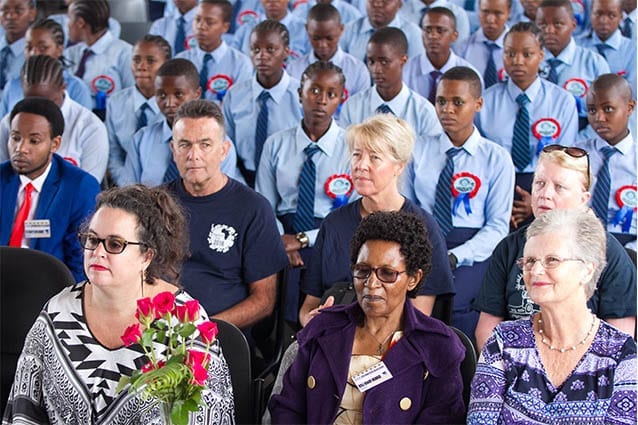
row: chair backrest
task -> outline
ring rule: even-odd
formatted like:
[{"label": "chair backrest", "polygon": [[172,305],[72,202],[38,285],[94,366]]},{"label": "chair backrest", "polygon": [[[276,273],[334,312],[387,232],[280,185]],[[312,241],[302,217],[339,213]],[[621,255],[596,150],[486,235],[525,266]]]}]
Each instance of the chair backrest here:
[{"label": "chair backrest", "polygon": [[75,279],[67,267],[55,257],[41,251],[3,246],[0,250],[0,322],[1,372],[0,399],[4,410],[14,376],[18,358],[22,350],[26,335],[47,301],[65,287],[75,283]]},{"label": "chair backrest", "polygon": [[148,8],[146,0],[109,0],[110,12],[111,17],[122,23],[123,22],[139,22],[148,21]]},{"label": "chair backrest", "polygon": [[453,307],[454,294],[441,294],[436,296],[431,316],[440,320],[449,326],[451,324],[451,320]]},{"label": "chair backrest", "polygon": [[467,409],[469,403],[471,382],[475,374],[477,362],[477,356],[475,348],[469,337],[460,330],[452,326],[450,327],[457,335],[466,349],[465,357],[461,364],[461,373],[463,381],[463,398]]},{"label": "chair backrest", "polygon": [[217,338],[221,345],[223,354],[225,358],[229,368],[233,390],[235,409],[235,420],[236,424],[249,424],[254,423],[253,388],[250,347],[242,331],[234,325],[225,321],[218,319],[210,319],[218,325],[218,333]]},{"label": "chair backrest", "polygon": [[[287,348],[282,357],[280,366],[269,397],[270,399],[274,395],[280,394],[283,387],[283,377],[294,361],[298,351],[298,345],[297,341],[293,341]],[[269,410],[266,408],[262,418],[262,425],[269,425],[272,423]]]},{"label": "chair backrest", "polygon": [[145,21],[141,22],[120,22],[121,29],[120,38],[125,41],[129,42],[130,44],[134,45],[147,34],[149,30],[152,23],[150,22]]}]

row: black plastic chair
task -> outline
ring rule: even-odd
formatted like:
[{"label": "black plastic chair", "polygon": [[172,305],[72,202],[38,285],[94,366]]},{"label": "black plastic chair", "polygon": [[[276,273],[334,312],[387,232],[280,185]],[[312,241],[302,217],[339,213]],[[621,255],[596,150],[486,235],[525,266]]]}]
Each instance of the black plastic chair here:
[{"label": "black plastic chair", "polygon": [[0,398],[3,412],[13,382],[17,361],[22,350],[25,338],[28,332],[47,301],[65,287],[74,284],[75,280],[69,269],[58,259],[42,251],[2,246],[0,250],[0,303],[1,307],[0,318],[0,356],[1,362],[0,369],[1,373]]},{"label": "black plastic chair", "polygon": [[465,357],[461,364],[461,373],[463,381],[463,398],[465,403],[466,409],[469,405],[471,382],[475,374],[477,362],[477,356],[475,347],[469,337],[460,330],[452,326],[449,326],[457,335],[466,349]]}]

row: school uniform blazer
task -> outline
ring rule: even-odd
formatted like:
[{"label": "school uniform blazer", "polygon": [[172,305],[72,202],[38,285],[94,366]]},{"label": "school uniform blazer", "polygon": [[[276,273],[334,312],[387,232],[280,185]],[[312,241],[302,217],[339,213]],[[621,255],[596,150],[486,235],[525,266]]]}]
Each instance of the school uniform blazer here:
[{"label": "school uniform blazer", "polygon": [[[49,253],[64,262],[73,274],[77,281],[84,279],[83,262],[83,251],[79,243],[77,236],[80,224],[94,209],[97,195],[100,191],[99,183],[93,176],[68,162],[55,153],[52,158],[52,166],[39,195],[38,201],[33,219],[50,219],[51,236],[47,238],[32,238],[29,242],[30,248]],[[0,246],[8,244],[15,216],[17,195],[20,187],[19,175],[12,169],[10,160],[0,164]]]},{"label": "school uniform blazer", "polygon": [[[463,384],[459,366],[466,351],[453,331],[444,324],[417,311],[409,300],[404,303],[403,318],[404,324],[403,337],[388,351],[383,359],[393,378],[366,391],[363,406],[363,423],[403,424],[408,423],[435,424],[464,423],[464,403],[462,398]],[[349,305],[340,305],[324,310],[317,316],[298,334],[299,350],[294,362],[284,377],[282,393],[272,397],[269,408],[272,414],[272,424],[333,424],[345,389],[356,325],[363,322],[364,314],[357,302]]]}]

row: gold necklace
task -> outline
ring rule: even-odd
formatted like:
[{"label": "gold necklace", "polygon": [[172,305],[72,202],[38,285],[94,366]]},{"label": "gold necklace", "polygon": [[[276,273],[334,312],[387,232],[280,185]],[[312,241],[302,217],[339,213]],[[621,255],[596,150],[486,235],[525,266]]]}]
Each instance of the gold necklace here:
[{"label": "gold necklace", "polygon": [[384,351],[383,347],[388,341],[396,331],[392,331],[381,343],[372,332],[369,331],[364,323],[363,329],[377,342],[378,346],[377,351],[378,355],[382,355]]},{"label": "gold necklace", "polygon": [[565,347],[561,348],[556,347],[549,343],[545,336],[542,326],[542,317],[539,311],[538,326],[538,332],[541,338],[541,342],[545,345],[551,350],[555,351],[559,351],[560,353],[564,353],[568,351],[574,351],[579,345],[584,345],[591,335],[594,329],[596,321],[596,317],[592,312],[592,323],[587,333],[584,338],[580,340],[577,344],[566,348]]}]

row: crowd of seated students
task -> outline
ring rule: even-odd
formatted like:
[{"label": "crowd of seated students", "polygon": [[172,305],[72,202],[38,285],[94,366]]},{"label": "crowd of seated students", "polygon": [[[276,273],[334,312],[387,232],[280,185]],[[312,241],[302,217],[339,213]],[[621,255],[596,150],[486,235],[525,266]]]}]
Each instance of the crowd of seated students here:
[{"label": "crowd of seated students", "polygon": [[[335,283],[354,281],[348,254],[350,239],[361,220],[378,211],[408,211],[420,217],[432,242],[431,274],[418,274],[423,283],[408,302],[418,314],[433,314],[436,296],[453,295],[451,324],[464,332],[485,356],[505,355],[503,322],[532,317],[549,308],[528,292],[529,270],[517,263],[530,239],[529,224],[551,210],[590,209],[606,230],[605,263],[584,300],[596,318],[635,338],[636,329],[636,224],[637,220],[636,3],[630,0],[337,0],[327,1],[251,0],[182,0],[148,1],[160,10],[145,37],[124,41],[108,0],[66,0],[64,13],[45,17],[33,0],[0,0],[0,244],[42,250],[62,259],[80,283],[87,278],[81,264],[86,253],[76,236],[82,223],[91,216],[99,190],[141,184],[151,188],[164,186],[184,210],[190,248],[179,282],[212,316],[233,322],[244,331],[256,357],[263,356],[259,324],[275,307],[278,274],[286,279],[285,321],[297,332],[334,304],[334,298],[322,299]],[[471,421],[481,422],[484,412],[474,413]],[[534,258],[546,270],[547,257]]]}]

